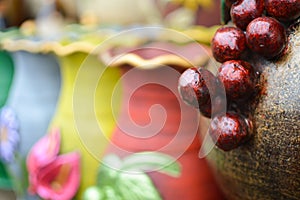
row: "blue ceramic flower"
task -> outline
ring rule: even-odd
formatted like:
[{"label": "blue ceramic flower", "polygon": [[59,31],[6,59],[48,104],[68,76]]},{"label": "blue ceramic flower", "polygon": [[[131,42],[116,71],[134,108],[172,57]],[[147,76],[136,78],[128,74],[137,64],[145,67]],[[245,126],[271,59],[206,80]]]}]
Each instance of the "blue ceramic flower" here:
[{"label": "blue ceramic flower", "polygon": [[20,141],[19,126],[19,122],[16,115],[12,109],[7,107],[3,107],[0,111],[0,160],[4,162],[5,163],[9,163],[13,161],[15,153],[19,146]]}]

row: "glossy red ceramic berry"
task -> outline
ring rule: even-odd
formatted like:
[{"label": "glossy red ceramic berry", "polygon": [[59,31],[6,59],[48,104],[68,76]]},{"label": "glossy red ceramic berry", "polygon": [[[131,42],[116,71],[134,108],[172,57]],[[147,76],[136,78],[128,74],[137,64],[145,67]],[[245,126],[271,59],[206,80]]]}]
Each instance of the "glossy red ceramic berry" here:
[{"label": "glossy red ceramic berry", "polygon": [[226,98],[223,97],[223,95],[216,95],[212,100],[212,101],[207,104],[199,106],[199,110],[202,115],[206,117],[211,118],[211,116],[216,116],[216,115],[221,113],[225,113],[227,108],[227,103]]},{"label": "glossy red ceramic berry", "polygon": [[287,43],[287,38],[286,34],[285,29],[282,24],[275,19],[268,17],[259,17],[250,22],[246,30],[246,39],[248,47],[253,51],[263,56],[268,59],[274,58],[280,54],[284,50]]},{"label": "glossy red ceramic berry", "polygon": [[261,16],[264,10],[264,0],[239,0],[232,5],[230,13],[233,23],[239,28],[243,30],[245,30],[248,24],[254,19]]},{"label": "glossy red ceramic berry", "polygon": [[194,107],[198,108],[204,105],[208,105],[208,107],[211,103],[210,94],[212,94],[212,95],[216,92],[217,88],[217,81],[215,76],[209,71],[203,68],[189,68],[180,76],[179,81],[178,88],[181,96],[185,103]]},{"label": "glossy red ceramic berry", "polygon": [[217,77],[225,89],[227,97],[230,100],[238,101],[242,101],[246,99],[251,95],[252,95],[255,90],[256,82],[255,73],[253,67],[247,62],[239,60],[233,60],[225,62],[221,65],[218,71]]},{"label": "glossy red ceramic berry", "polygon": [[238,147],[239,146],[247,140],[251,134],[251,128],[248,120],[236,113],[232,112],[228,113],[225,114],[227,115],[218,115],[212,119],[209,129],[209,133],[216,145],[217,146],[221,149],[225,151],[228,151]]},{"label": "glossy red ceramic berry", "polygon": [[210,100],[207,104],[199,105],[199,112],[204,116],[208,118],[211,118],[212,108],[211,102]]},{"label": "glossy red ceramic berry", "polygon": [[230,7],[238,0],[225,0],[225,3],[228,8],[232,8]]},{"label": "glossy red ceramic berry", "polygon": [[290,21],[295,19],[299,17],[300,15],[300,1],[298,0],[265,0],[265,8],[268,14],[273,17],[279,20],[284,21]]},{"label": "glossy red ceramic berry", "polygon": [[228,60],[237,59],[239,59],[246,47],[246,43],[245,36],[242,30],[239,29],[234,27],[223,27],[219,29],[218,29],[215,34],[212,40],[212,50],[214,58],[219,62],[224,62]]}]

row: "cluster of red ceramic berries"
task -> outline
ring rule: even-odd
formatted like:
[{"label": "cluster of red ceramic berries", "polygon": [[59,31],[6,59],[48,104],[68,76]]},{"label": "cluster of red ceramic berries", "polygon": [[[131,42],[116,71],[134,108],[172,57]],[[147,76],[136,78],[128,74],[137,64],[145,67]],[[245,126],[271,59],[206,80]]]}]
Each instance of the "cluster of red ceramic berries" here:
[{"label": "cluster of red ceramic berries", "polygon": [[[246,48],[240,48],[240,46],[246,45],[250,50],[268,59],[272,59],[280,55],[286,47],[287,41],[287,37],[284,25],[288,25],[295,20],[300,17],[300,0],[226,0],[226,5],[229,9],[231,18],[236,27],[228,27],[225,32],[223,27],[218,30],[213,40],[212,49],[215,57],[217,61],[221,62],[228,61],[226,53],[217,53],[230,49],[227,53],[234,52],[231,54],[234,59],[240,59]],[[220,40],[220,35],[221,33],[224,37]],[[231,35],[236,35],[238,32],[239,36],[234,37]],[[227,44],[223,42],[227,40]],[[246,41],[243,40],[245,36]],[[224,33],[227,32],[231,33]]]},{"label": "cluster of red ceramic berries", "polygon": [[202,114],[207,117],[211,117],[211,107],[212,103],[211,98],[211,94],[217,93],[218,86],[217,81],[215,77],[211,72],[206,69],[202,68],[197,68],[193,67],[195,68],[190,68],[185,71],[181,76],[179,80],[179,91],[184,102],[189,105],[199,109]]},{"label": "cluster of red ceramic berries", "polygon": [[[248,62],[240,60],[228,60],[221,65],[216,76],[215,76],[209,71],[203,68],[191,68],[186,70],[179,79],[179,91],[183,100],[189,105],[198,108],[201,114],[206,117],[212,117],[212,120],[210,128],[210,133],[216,144],[220,148],[226,151],[233,149],[237,147],[248,139],[251,134],[249,126],[249,120],[240,113],[233,111],[225,112],[228,106],[228,109],[232,108],[232,104],[236,105],[243,104],[247,104],[247,101],[256,93],[257,77],[254,68]],[[225,49],[222,53],[231,56],[225,51],[231,51]],[[226,30],[228,29],[224,27],[221,31]],[[225,46],[226,41],[224,41]]]},{"label": "cluster of red ceramic berries", "polygon": [[219,69],[217,76],[215,76],[210,72],[203,68],[191,68],[186,70],[181,76],[179,80],[179,91],[183,100],[189,105],[198,108],[202,115],[208,117],[212,117],[212,120],[210,128],[210,133],[216,144],[220,148],[227,151],[237,147],[248,139],[251,134],[249,126],[249,120],[239,113],[232,111],[230,111],[225,114],[228,102],[231,104],[245,104],[250,97],[254,94],[256,87],[256,81],[257,79],[253,68],[248,62],[237,60],[233,60],[229,61],[226,61]]},{"label": "cluster of red ceramic berries", "polygon": [[[232,21],[236,27],[223,27],[217,30],[212,41],[212,49],[213,55],[217,61],[223,63],[218,71],[217,77],[219,82],[224,86],[229,104],[234,102],[235,106],[240,106],[247,107],[247,99],[251,99],[251,95],[256,94],[256,89],[257,79],[255,70],[253,66],[247,62],[242,60],[243,56],[248,49],[253,52],[262,56],[268,59],[273,59],[281,55],[287,44],[287,37],[284,25],[288,25],[290,21],[297,19],[300,15],[300,0],[227,0],[227,6],[230,7],[230,14]],[[209,130],[210,134],[215,141],[217,146],[226,151],[237,147],[247,139],[251,133],[251,121],[242,116],[249,116],[249,113],[244,113],[239,108],[236,112],[229,112],[224,115],[218,115],[213,118]]]},{"label": "cluster of red ceramic berries", "polygon": [[252,132],[250,127],[251,123],[249,118],[247,118],[249,114],[240,112],[244,109],[236,109],[236,106],[240,106],[245,107],[250,106],[250,101],[254,95],[257,91],[257,86],[256,88],[258,78],[256,74],[255,70],[251,64],[245,61],[239,60],[230,60],[223,63],[219,68],[216,76],[218,81],[224,88],[228,104],[227,110],[230,110],[225,114],[218,114],[213,117],[209,128],[209,132],[218,147],[226,151],[233,149],[237,147],[249,139]]},{"label": "cluster of red ceramic berries", "polygon": [[212,43],[212,49],[213,55],[218,62],[224,62],[230,60],[236,59],[240,59],[247,49],[246,46],[252,51],[265,57],[268,59],[271,59],[281,54],[285,48],[287,43],[287,37],[285,29],[283,25],[275,19],[270,17],[258,17],[251,21],[248,25],[244,34],[243,30],[237,27],[223,27],[217,30],[213,38]]},{"label": "cluster of red ceramic berries", "polygon": [[229,61],[226,61],[219,69],[217,76],[214,75],[206,69],[202,68],[189,68],[183,73],[179,79],[179,91],[181,96],[185,103],[198,109],[203,116],[212,118],[212,121],[210,129],[210,133],[215,141],[217,146],[226,151],[235,148],[248,139],[251,134],[249,126],[249,120],[236,112],[232,111],[226,113],[227,105],[227,101],[233,104],[245,103],[251,95],[255,92],[256,78],[253,67],[248,62],[237,60],[233,60]]},{"label": "cluster of red ceramic berries", "polygon": [[243,60],[248,50],[269,59],[273,59],[281,55],[287,44],[287,37],[285,27],[283,23],[287,24],[300,17],[300,0],[226,0],[226,4],[230,11],[231,18],[236,27],[223,27],[217,30],[212,41],[212,52],[215,59],[222,64],[215,76],[207,70],[202,68],[191,68],[185,71],[181,76],[179,80],[179,91],[183,100],[188,104],[198,108],[202,115],[212,118],[209,130],[210,134],[218,147],[226,151],[232,150],[246,141],[252,135],[252,123],[250,119],[251,113],[240,108],[241,107],[250,107],[251,101],[257,93],[257,83],[258,77],[254,67],[249,63]]}]

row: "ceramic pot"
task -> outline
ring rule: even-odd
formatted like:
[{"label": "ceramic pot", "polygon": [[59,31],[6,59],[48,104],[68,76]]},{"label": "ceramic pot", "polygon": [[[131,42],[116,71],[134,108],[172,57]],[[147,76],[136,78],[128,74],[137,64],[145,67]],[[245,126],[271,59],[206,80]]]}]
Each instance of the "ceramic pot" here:
[{"label": "ceramic pot", "polygon": [[34,143],[47,132],[49,124],[54,114],[60,89],[60,75],[58,62],[54,56],[49,54],[35,54],[19,51],[12,53],[14,64],[14,76],[12,84],[6,104],[15,111],[20,123],[21,145],[20,150],[23,157],[25,158]]},{"label": "ceramic pot", "polygon": [[[73,151],[78,151],[81,155],[81,178],[80,187],[77,195],[80,200],[83,191],[88,187],[96,183],[97,168],[100,160],[107,145],[115,123],[110,105],[112,95],[110,94],[114,87],[119,77],[119,72],[117,68],[113,68],[107,69],[106,73],[100,78],[101,74],[105,67],[96,57],[98,56],[78,51],[78,52],[59,57],[60,61],[60,66],[62,81],[62,86],[56,112],[52,120],[50,127],[59,127],[62,139],[61,146],[61,153],[65,153]],[[98,121],[101,121],[101,129],[99,128]],[[116,103],[118,98],[114,95]]]},{"label": "ceramic pot", "polygon": [[[107,30],[90,31],[76,26],[67,31],[61,41],[33,40],[24,38],[19,40],[12,37],[2,41],[4,48],[19,53],[20,49],[30,53],[21,52],[29,58],[33,56],[45,56],[35,52],[52,52],[58,58],[59,76],[61,81],[58,101],[55,105],[56,110],[42,134],[46,133],[53,128],[60,128],[61,138],[60,154],[78,151],[81,155],[81,180],[79,189],[76,198],[81,199],[83,191],[88,187],[96,184],[98,167],[105,151],[107,153],[114,152],[122,156],[122,152],[111,150],[111,146],[114,142],[123,149],[128,149],[129,153],[147,150],[160,151],[179,159],[183,167],[182,176],[178,179],[165,176],[156,172],[149,173],[164,199],[184,198],[191,199],[221,199],[220,193],[209,170],[205,160],[201,160],[197,157],[200,146],[200,142],[197,137],[198,122],[192,116],[197,116],[196,112],[183,105],[177,93],[177,80],[183,68],[161,68],[156,66],[161,64],[170,65],[190,66],[190,60],[198,64],[208,61],[204,49],[197,42],[191,48],[190,44],[184,45],[178,45],[171,42],[165,42],[155,47],[155,54],[145,54],[147,58],[154,58],[151,62],[129,54],[127,58],[128,63],[138,63],[145,67],[156,68],[149,70],[136,69],[138,73],[128,80],[124,79],[119,82],[120,77],[124,78],[121,72],[129,71],[120,64],[109,66],[102,57],[111,58],[109,54],[115,50],[122,51],[123,47],[140,49],[142,44],[149,44],[147,37],[151,32],[146,29],[140,34],[132,34],[129,38],[119,39],[114,43],[101,47],[105,49],[96,48],[103,40],[107,39]],[[119,124],[130,124],[125,112],[127,107],[124,100],[130,98],[130,92],[136,81],[147,80],[151,82],[136,93],[137,98],[130,103],[133,116],[142,127],[147,124],[149,119],[144,106],[149,106],[156,102],[166,108],[165,112],[161,110],[161,106],[154,106],[152,111],[155,119],[153,125],[138,129],[129,130],[130,135],[143,134],[148,137],[140,144],[140,139],[127,140],[126,135],[122,133],[124,126]],[[210,40],[211,29],[201,29],[199,36],[206,41]],[[166,88],[152,84],[159,80],[167,84]],[[171,34],[162,34],[162,40],[169,41]],[[171,69],[177,75],[171,75],[165,72],[164,69]],[[27,117],[27,126],[32,125],[31,117]],[[157,136],[149,137],[153,130],[157,131]],[[33,90],[35,96],[42,90]],[[36,69],[35,76],[39,73],[45,73]],[[153,39],[157,39],[158,35],[155,31]],[[157,49],[161,49],[163,53],[157,54]],[[27,67],[28,62],[19,62]],[[10,105],[18,106],[15,100]],[[165,121],[158,121],[165,116]],[[185,52],[186,48],[190,48],[189,52]],[[178,38],[173,36],[172,41]],[[173,88],[170,92],[167,88]],[[161,101],[158,95],[162,95]],[[113,30],[111,34],[117,33]],[[110,137],[114,138],[112,143]],[[91,36],[91,32],[96,34]]]},{"label": "ceramic pot", "polygon": [[215,183],[212,175],[205,160],[198,157],[200,146],[198,131],[197,112],[193,109],[188,107],[181,102],[177,89],[177,83],[180,73],[185,69],[181,68],[176,69],[166,66],[158,67],[154,69],[140,69],[129,66],[121,67],[123,74],[121,79],[122,87],[122,106],[115,131],[114,130],[110,145],[106,153],[114,153],[120,156],[125,156],[135,152],[148,151],[156,151],[168,154],[172,156],[178,160],[182,167],[182,173],[180,177],[176,178],[165,175],[158,172],[148,172],[163,199],[167,200],[176,199],[187,199],[191,200],[208,199],[223,199]]},{"label": "ceramic pot", "polygon": [[[250,62],[259,69],[261,70],[260,83],[262,87],[261,95],[257,99],[258,102],[253,109],[253,115],[254,131],[253,136],[249,141],[238,148],[227,152],[214,148],[209,154],[208,159],[213,168],[221,186],[228,199],[300,199],[300,192],[299,188],[300,184],[300,109],[300,93],[299,86],[300,82],[299,35],[299,30],[289,37],[289,50],[287,54],[276,61],[267,61],[257,56],[253,56]],[[202,124],[206,124],[207,119],[202,118]],[[207,129],[203,129],[202,133],[206,133]]]},{"label": "ceramic pot", "polygon": [[[27,155],[30,149],[35,143],[39,139],[47,132],[49,123],[54,113],[60,88],[60,78],[59,67],[57,61],[53,55],[33,54],[26,52],[19,51],[11,53],[10,52],[11,58],[2,59],[7,53],[1,51],[1,57],[5,66],[5,70],[1,68],[2,72],[6,72],[7,76],[0,81],[3,88],[1,95],[1,100],[5,107],[11,108],[17,117],[20,129],[19,130],[21,139],[17,157],[13,163],[4,164],[7,166],[1,166],[1,171],[8,170],[10,178],[4,179],[7,183],[3,182],[1,176],[1,187],[7,189],[14,189],[16,193],[17,198],[24,198],[32,199],[28,195],[27,197],[25,185],[27,178],[22,170]],[[19,188],[18,184],[22,185],[23,188]],[[11,59],[13,59],[13,66]],[[11,75],[13,71],[14,76]]]}]

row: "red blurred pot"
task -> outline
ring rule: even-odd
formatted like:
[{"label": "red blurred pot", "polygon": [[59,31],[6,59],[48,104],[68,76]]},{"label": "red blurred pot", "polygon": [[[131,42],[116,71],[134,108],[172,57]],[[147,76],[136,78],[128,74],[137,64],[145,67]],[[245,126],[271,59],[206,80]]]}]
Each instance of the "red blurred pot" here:
[{"label": "red blurred pot", "polygon": [[157,151],[165,153],[177,158],[182,166],[182,173],[180,177],[176,178],[165,175],[158,172],[150,172],[149,174],[161,194],[163,199],[169,200],[180,199],[197,200],[202,199],[211,200],[223,199],[216,185],[205,159],[199,159],[198,154],[200,147],[200,143],[198,135],[198,116],[196,110],[184,105],[180,100],[177,90],[177,83],[180,73],[185,69],[181,68],[175,69],[167,66],[151,69],[140,69],[127,66],[123,66],[122,86],[123,88],[121,113],[118,119],[118,125],[115,130],[112,137],[112,141],[106,153],[115,153],[121,156],[125,156],[134,152],[149,151]]}]

